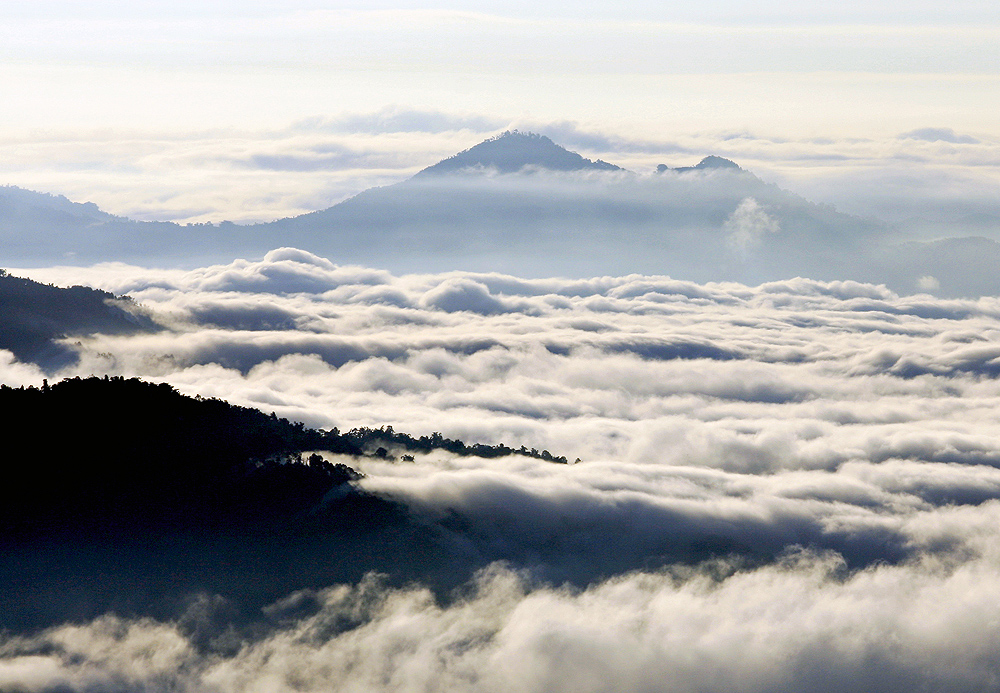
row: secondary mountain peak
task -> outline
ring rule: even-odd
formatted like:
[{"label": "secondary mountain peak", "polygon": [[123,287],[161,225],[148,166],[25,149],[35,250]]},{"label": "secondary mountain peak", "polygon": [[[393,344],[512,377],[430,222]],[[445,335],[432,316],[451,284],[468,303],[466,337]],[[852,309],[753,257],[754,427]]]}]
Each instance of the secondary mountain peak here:
[{"label": "secondary mountain peak", "polygon": [[732,161],[718,156],[710,155],[705,157],[697,164],[693,166],[671,168],[663,164],[658,165],[656,172],[661,173],[668,171],[678,172],[699,171],[709,169],[723,169],[742,170],[740,166]]},{"label": "secondary mountain peak", "polygon": [[718,156],[711,155],[702,159],[694,168],[700,169],[711,168],[740,168],[735,162]]},{"label": "secondary mountain peak", "polygon": [[539,134],[515,130],[502,133],[423,170],[418,175],[453,173],[462,169],[477,168],[490,168],[502,173],[515,173],[527,167],[534,167],[560,171],[593,170],[624,170],[619,167],[601,160],[593,161],[560,146],[547,137]]}]

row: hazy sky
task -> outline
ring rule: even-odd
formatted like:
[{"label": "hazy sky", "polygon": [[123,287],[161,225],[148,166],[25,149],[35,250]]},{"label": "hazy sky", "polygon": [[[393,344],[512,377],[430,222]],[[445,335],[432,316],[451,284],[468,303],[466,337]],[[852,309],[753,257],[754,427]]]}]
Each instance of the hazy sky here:
[{"label": "hazy sky", "polygon": [[[994,116],[1000,106],[1000,10],[995,3],[799,2],[603,3],[367,2],[6,2],[0,10],[0,182],[92,200],[116,214],[179,220],[266,219],[325,206],[370,185],[392,182],[511,125],[538,130],[571,148],[643,170],[660,162],[688,163],[709,152],[729,154],[778,180],[807,181],[851,168],[906,169],[914,160],[995,185],[1000,154]],[[254,156],[294,153],[306,149],[332,154],[320,171],[277,171],[253,165]],[[832,202],[851,197],[847,192],[826,191]]]}]

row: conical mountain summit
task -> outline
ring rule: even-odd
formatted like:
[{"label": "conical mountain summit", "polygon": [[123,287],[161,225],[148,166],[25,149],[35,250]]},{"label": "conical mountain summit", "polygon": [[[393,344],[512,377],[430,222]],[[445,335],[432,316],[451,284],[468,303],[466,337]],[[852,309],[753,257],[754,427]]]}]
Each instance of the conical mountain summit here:
[{"label": "conical mountain summit", "polygon": [[601,160],[593,161],[556,144],[546,136],[513,130],[491,138],[422,170],[417,175],[430,175],[452,173],[467,169],[493,169],[500,173],[514,173],[530,167],[559,171],[597,170],[609,171],[624,170],[618,166]]}]

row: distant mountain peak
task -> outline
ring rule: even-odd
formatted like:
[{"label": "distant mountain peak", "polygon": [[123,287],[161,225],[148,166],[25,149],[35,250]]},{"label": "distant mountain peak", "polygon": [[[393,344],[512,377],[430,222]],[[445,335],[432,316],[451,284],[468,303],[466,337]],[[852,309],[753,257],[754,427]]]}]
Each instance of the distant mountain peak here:
[{"label": "distant mountain peak", "polygon": [[730,168],[739,169],[740,167],[733,161],[718,156],[710,155],[701,160],[694,168],[698,169],[715,168]]},{"label": "distant mountain peak", "polygon": [[[0,209],[3,213],[0,217],[0,224],[7,224],[13,222],[23,223],[26,217],[35,218],[48,218],[57,223],[71,218],[99,222],[113,221],[116,217],[101,210],[94,202],[77,203],[71,201],[64,196],[38,192],[14,186],[5,185],[0,187]],[[16,220],[11,216],[16,215]]]},{"label": "distant mountain peak", "polygon": [[418,175],[428,175],[452,173],[460,170],[477,168],[494,169],[501,173],[515,173],[527,167],[535,167],[558,171],[597,170],[612,171],[624,169],[601,160],[593,161],[557,145],[548,137],[535,133],[513,130],[503,132],[440,162],[422,170]]},{"label": "distant mountain peak", "polygon": [[697,171],[711,169],[721,169],[742,170],[740,166],[733,161],[714,155],[710,155],[703,158],[699,163],[694,166],[671,168],[663,164],[657,165],[657,172],[662,173],[667,171],[680,172]]}]

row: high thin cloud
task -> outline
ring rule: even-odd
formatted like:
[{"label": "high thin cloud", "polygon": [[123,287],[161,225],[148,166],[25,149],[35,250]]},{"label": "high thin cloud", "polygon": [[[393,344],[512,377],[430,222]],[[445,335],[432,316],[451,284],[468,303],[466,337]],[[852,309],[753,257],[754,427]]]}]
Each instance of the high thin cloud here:
[{"label": "high thin cloud", "polygon": [[319,131],[349,133],[440,133],[467,130],[476,133],[491,133],[508,125],[504,120],[478,115],[457,115],[435,110],[422,110],[389,106],[372,113],[355,113],[325,118],[319,117],[304,119],[292,125],[290,129],[294,131]]}]

